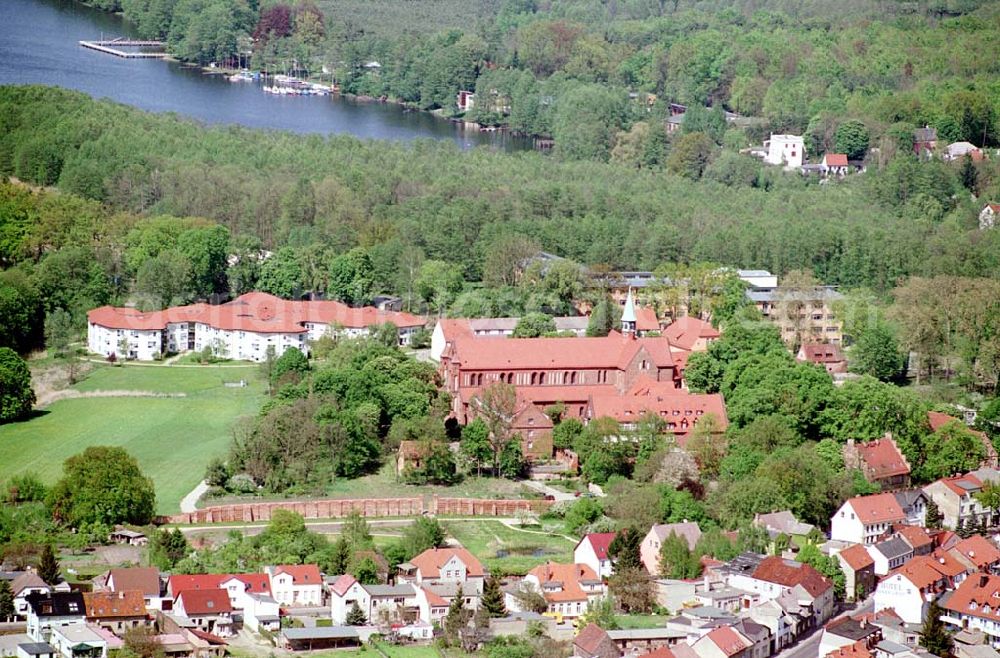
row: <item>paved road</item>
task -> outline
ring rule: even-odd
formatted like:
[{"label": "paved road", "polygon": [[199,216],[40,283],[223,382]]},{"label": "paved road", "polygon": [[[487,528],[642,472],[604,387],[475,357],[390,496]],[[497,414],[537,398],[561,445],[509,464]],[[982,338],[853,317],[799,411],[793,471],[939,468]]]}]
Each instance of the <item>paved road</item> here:
[{"label": "paved road", "polygon": [[555,501],[560,501],[575,500],[575,495],[571,493],[548,486],[544,482],[535,480],[524,480],[522,484],[543,494],[553,496]]},{"label": "paved road", "polygon": [[[822,636],[822,627],[815,629],[804,639],[800,639],[797,644],[782,651],[774,658],[818,658],[820,641]],[[869,612],[873,609],[873,599],[869,598],[859,606],[845,611],[836,617],[838,619],[846,616],[859,614]]]},{"label": "paved road", "polygon": [[192,513],[197,511],[197,504],[200,499],[209,489],[207,482],[203,480],[188,494],[180,501],[180,511],[183,513]]}]

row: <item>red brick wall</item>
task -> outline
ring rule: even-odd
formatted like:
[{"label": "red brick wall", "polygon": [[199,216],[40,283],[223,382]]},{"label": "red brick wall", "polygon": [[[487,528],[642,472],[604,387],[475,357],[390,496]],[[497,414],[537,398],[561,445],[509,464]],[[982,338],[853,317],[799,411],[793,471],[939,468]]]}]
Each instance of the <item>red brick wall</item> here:
[{"label": "red brick wall", "polygon": [[520,511],[542,512],[552,503],[542,500],[499,500],[456,498],[440,498],[434,495],[426,506],[423,498],[337,499],[306,501],[288,501],[234,504],[206,507],[195,512],[175,515],[166,519],[169,523],[200,524],[249,522],[265,522],[270,520],[273,510],[282,509],[293,511],[308,519],[327,518],[345,518],[354,508],[364,517],[401,517],[422,515],[425,511],[432,514],[480,516],[514,516]]}]

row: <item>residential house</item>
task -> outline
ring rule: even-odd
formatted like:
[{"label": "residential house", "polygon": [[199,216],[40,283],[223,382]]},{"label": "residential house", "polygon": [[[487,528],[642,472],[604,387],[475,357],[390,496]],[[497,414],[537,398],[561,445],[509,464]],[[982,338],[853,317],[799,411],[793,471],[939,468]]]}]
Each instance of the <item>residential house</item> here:
[{"label": "residential house", "polygon": [[227,574],[193,574],[189,575],[174,575],[169,577],[167,581],[167,595],[174,601],[181,591],[192,590],[215,590],[220,589],[221,583],[229,577]]},{"label": "residential house", "polygon": [[[356,602],[370,623],[374,624],[383,620],[392,621],[407,621],[417,617],[430,624],[434,616],[428,611],[420,610],[422,601],[418,597],[418,587],[410,584],[384,585],[367,585],[359,583],[349,573],[338,577],[330,587],[331,615],[334,624],[344,624],[349,613]],[[448,603],[442,600],[442,607],[447,608]]]},{"label": "residential house", "polygon": [[796,356],[796,360],[820,365],[831,375],[835,374],[846,373],[848,369],[848,363],[839,345],[830,343],[802,343]]},{"label": "residential house", "polygon": [[976,630],[983,632],[994,647],[1000,645],[1000,577],[988,574],[978,574],[967,579],[953,591],[941,597],[939,604],[943,610],[942,620],[953,629]]},{"label": "residential house", "polygon": [[472,110],[475,105],[475,98],[476,94],[472,91],[464,90],[460,90],[457,94],[456,103],[457,107],[460,112],[467,112]]},{"label": "residential house", "polygon": [[141,591],[146,609],[162,609],[162,601],[171,601],[170,597],[164,597],[163,586],[159,571],[156,567],[113,568],[94,579],[94,590],[114,592],[133,591]]},{"label": "residential house", "polygon": [[590,623],[580,631],[573,641],[573,657],[578,658],[621,658],[622,653],[611,639],[606,631],[594,623]]},{"label": "residential house", "polygon": [[[548,613],[559,615],[565,618],[575,618],[583,614],[591,602],[606,595],[607,589],[603,582],[589,566],[582,564],[564,564],[548,562],[530,570],[523,579],[523,584],[541,594],[548,604]],[[520,602],[514,597],[506,595],[508,609],[516,610],[520,609]]]},{"label": "residential house", "polygon": [[207,590],[185,590],[178,593],[174,601],[172,614],[177,617],[187,618],[198,630],[223,638],[232,636],[232,607],[227,593],[220,589],[209,589]]},{"label": "residential house", "polygon": [[764,528],[772,538],[780,535],[805,537],[815,530],[815,526],[798,521],[789,509],[775,512],[754,515],[753,525]]},{"label": "residential house", "polygon": [[770,139],[765,141],[766,154],[763,162],[773,165],[782,166],[787,170],[798,169],[802,167],[805,154],[805,148],[802,136],[783,134],[771,134]]},{"label": "residential house", "polygon": [[[747,637],[733,626],[722,626],[711,631],[693,643],[692,648],[699,658],[758,658],[754,653],[754,641]],[[760,626],[755,624],[756,628],[765,628]]]},{"label": "residential house", "polygon": [[144,546],[148,545],[148,539],[144,533],[120,527],[109,533],[109,541],[119,544],[123,544],[135,546]]},{"label": "residential house", "polygon": [[826,656],[832,651],[860,643],[867,649],[873,649],[882,639],[882,632],[879,627],[869,623],[866,616],[862,615],[857,617],[845,616],[829,622],[824,628],[820,639],[819,656]]},{"label": "residential house", "polygon": [[845,575],[845,593],[847,600],[851,601],[865,598],[874,591],[876,583],[875,568],[875,561],[863,545],[858,544],[853,545],[835,554]]},{"label": "residential house", "polygon": [[249,595],[271,595],[271,579],[267,573],[254,573],[252,574],[237,574],[223,576],[219,582],[217,588],[226,591],[232,607],[236,609],[243,609],[247,603]]},{"label": "residential house", "polygon": [[849,172],[849,162],[846,154],[826,153],[823,157],[820,164],[820,171],[825,176],[835,176],[839,178],[846,176]]},{"label": "residential house", "polygon": [[136,590],[122,590],[113,592],[108,591],[83,593],[84,599],[87,621],[118,634],[135,627],[148,625],[150,618],[147,612],[143,592]]},{"label": "residential house", "polygon": [[747,297],[760,311],[764,318],[778,325],[783,340],[789,345],[800,344],[804,342],[838,344],[842,343],[842,323],[836,317],[832,308],[844,296],[831,287],[822,286],[805,290],[783,291],[779,289],[753,288],[746,291]]},{"label": "residential house", "polygon": [[662,331],[662,335],[670,340],[672,345],[675,345],[689,352],[706,351],[709,345],[721,336],[720,332],[708,322],[693,316],[687,315],[676,319],[672,322]]},{"label": "residential house", "polygon": [[876,658],[873,649],[867,646],[866,641],[860,641],[836,649],[826,654],[820,653],[821,658]]},{"label": "residential house", "polygon": [[960,141],[949,144],[946,148],[942,156],[943,160],[952,161],[968,157],[974,162],[978,162],[983,160],[983,154],[982,150],[971,143],[966,141]]},{"label": "residential house", "polygon": [[57,658],[61,656],[58,650],[48,643],[28,642],[21,642],[13,646],[13,650],[9,653],[4,653],[5,656],[15,656],[18,658]]},{"label": "residential house", "polygon": [[744,612],[748,618],[768,628],[772,639],[772,646],[775,653],[792,644],[807,627],[811,627],[808,611],[800,607],[791,597],[786,595],[758,603],[752,606]]},{"label": "residential house", "polygon": [[36,642],[49,642],[53,628],[85,624],[86,614],[83,594],[79,592],[54,592],[52,593],[32,593],[27,596],[27,634]]},{"label": "residential house", "polygon": [[1000,223],[997,217],[1000,216],[1000,204],[994,203],[987,203],[978,215],[979,227],[980,230],[984,230],[993,228]]},{"label": "residential house", "polygon": [[936,504],[941,514],[943,525],[956,530],[963,525],[978,525],[981,521],[991,525],[997,510],[984,507],[975,495],[983,489],[983,481],[972,473],[943,478],[924,487],[924,491]]},{"label": "residential house", "polygon": [[125,359],[152,360],[167,352],[199,351],[208,348],[217,355],[239,360],[264,361],[270,352],[279,357],[285,350],[294,347],[307,354],[309,343],[335,331],[349,337],[367,335],[370,326],[391,323],[398,328],[400,344],[408,344],[412,335],[427,323],[423,318],[404,313],[384,311],[371,307],[353,308],[336,301],[289,301],[263,292],[249,292],[225,304],[215,305],[199,303],[152,312],[143,312],[133,308],[104,306],[88,312],[88,348],[91,353]]},{"label": "residential house", "polygon": [[599,578],[606,579],[612,575],[612,561],[608,554],[608,550],[616,535],[615,531],[607,533],[591,533],[584,536],[574,548],[574,563],[587,565],[596,573]]},{"label": "residential house", "polygon": [[424,585],[472,582],[481,591],[487,572],[477,558],[464,548],[460,547],[429,548],[409,561],[398,565],[397,582]]},{"label": "residential house", "polygon": [[906,523],[907,518],[894,493],[882,493],[868,496],[862,496],[849,499],[841,506],[831,519],[831,539],[840,541],[870,545],[876,543],[880,537],[890,530],[893,524]]},{"label": "residential house", "polygon": [[52,628],[50,643],[59,653],[64,658],[108,658],[108,639],[95,628],[85,624],[74,624]]},{"label": "residential house", "polygon": [[953,547],[945,552],[965,566],[967,572],[983,572],[996,574],[1000,568],[1000,551],[994,543],[980,535],[976,534],[960,541]]},{"label": "residential house", "polygon": [[668,648],[672,651],[678,647],[684,647],[688,649],[690,658],[697,658],[697,654],[692,651],[688,645],[681,642],[687,637],[673,629],[660,626],[655,628],[621,629],[608,630],[608,635],[621,652],[627,656],[632,657],[649,652]]},{"label": "residential house", "polygon": [[937,133],[936,129],[929,126],[922,128],[916,129],[913,134],[914,138],[914,153],[919,157],[931,157],[937,146]]},{"label": "residential house", "polygon": [[884,641],[890,641],[913,648],[917,645],[922,623],[906,623],[892,608],[877,611],[872,615],[871,622],[882,630]]},{"label": "residential house", "polygon": [[420,469],[431,445],[430,441],[406,440],[401,441],[397,451],[396,470],[397,476],[401,476],[409,470],[413,470]]},{"label": "residential house", "polygon": [[874,612],[892,609],[903,622],[911,624],[919,624],[923,621],[928,604],[953,585],[951,578],[939,568],[941,564],[931,556],[921,556],[914,558],[879,581],[874,594]]},{"label": "residential house", "polygon": [[14,599],[14,606],[15,612],[18,616],[23,617],[27,616],[29,607],[28,602],[28,597],[34,594],[46,595],[52,592],[52,588],[46,583],[33,571],[18,572],[10,582],[11,589]]},{"label": "residential house", "polygon": [[891,571],[901,566],[915,555],[913,549],[901,536],[894,534],[872,545],[865,546],[874,563],[875,574],[879,576],[885,576]]},{"label": "residential house", "polygon": [[730,586],[759,594],[762,600],[774,599],[786,594],[793,593],[799,605],[808,607],[811,611],[812,624],[821,624],[832,616],[834,609],[834,585],[809,565],[775,556],[762,558],[752,571],[733,572],[728,575],[727,582]]},{"label": "residential house", "polygon": [[660,574],[660,553],[663,542],[671,535],[676,535],[684,539],[690,549],[694,550],[702,534],[698,523],[685,521],[681,523],[659,524],[652,526],[640,545],[640,554],[642,563],[650,574],[656,575]]},{"label": "residential house", "polygon": [[282,565],[265,567],[264,572],[269,576],[271,596],[282,605],[306,607],[307,606],[321,606],[323,602],[323,595],[324,583],[318,567],[314,564],[305,565]]},{"label": "residential house", "polygon": [[924,528],[918,526],[908,525],[893,525],[893,532],[902,538],[913,550],[914,556],[925,555],[930,554],[934,549],[934,540]]},{"label": "residential house", "polygon": [[881,486],[883,492],[908,487],[910,483],[911,468],[906,458],[901,452],[891,435],[887,434],[884,438],[866,442],[857,443],[853,439],[849,439],[843,449],[845,467],[860,470],[868,482]]}]

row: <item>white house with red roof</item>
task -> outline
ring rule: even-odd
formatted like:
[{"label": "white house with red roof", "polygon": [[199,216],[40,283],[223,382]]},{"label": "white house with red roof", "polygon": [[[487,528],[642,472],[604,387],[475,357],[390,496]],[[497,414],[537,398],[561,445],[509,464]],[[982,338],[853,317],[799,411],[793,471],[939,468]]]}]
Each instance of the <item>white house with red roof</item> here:
[{"label": "white house with red roof", "polygon": [[858,443],[849,438],[843,449],[843,455],[846,467],[860,470],[868,482],[881,486],[884,492],[909,486],[911,469],[910,465],[892,437],[887,434],[884,438]]},{"label": "white house with red roof", "polygon": [[264,572],[269,578],[271,596],[282,605],[295,606],[318,606],[323,605],[323,596],[324,582],[318,567],[314,563],[305,565],[282,565],[265,567]]},{"label": "white house with red roof", "polygon": [[[409,584],[383,585],[367,585],[360,583],[350,573],[340,576],[330,584],[331,617],[335,625],[345,624],[348,613],[356,602],[369,622],[373,624],[385,620],[390,622],[401,620],[407,610],[420,610],[419,619],[428,623],[432,622],[431,612],[422,610],[421,602],[426,602],[426,597],[418,597],[419,587]],[[447,610],[447,601],[442,605]]]},{"label": "white house with red roof", "polygon": [[932,556],[917,556],[879,581],[874,593],[874,612],[891,609],[906,623],[918,624],[923,621],[928,604],[953,586],[953,582],[944,565]]},{"label": "white house with red roof", "polygon": [[835,555],[845,576],[845,598],[850,601],[865,598],[874,591],[876,583],[875,570],[875,562],[863,545],[855,544],[838,552]]},{"label": "white house with red roof", "polygon": [[996,219],[1000,216],[1000,204],[994,203],[987,203],[978,215],[979,225],[979,230],[984,230],[991,229],[1000,224],[1000,220]]},{"label": "white house with red roof", "polygon": [[612,561],[608,554],[608,550],[617,533],[613,532],[606,533],[591,533],[584,536],[574,548],[574,563],[587,565],[596,573],[599,578],[606,579],[612,574],[613,568]]},{"label": "white house with red roof", "polygon": [[173,603],[172,616],[185,618],[200,630],[223,638],[232,635],[232,607],[227,593],[220,589],[207,589],[203,590],[184,590],[178,593]]},{"label": "white house with red roof", "polygon": [[985,507],[976,496],[981,490],[986,482],[1000,483],[1000,473],[992,469],[980,469],[970,473],[940,479],[924,487],[924,493],[938,505],[944,526],[957,530],[961,524],[978,524],[982,519],[991,524],[995,510]]},{"label": "white house with red roof", "polygon": [[[567,618],[574,618],[583,614],[591,602],[606,595],[608,589],[592,568],[584,564],[567,564],[548,562],[529,571],[522,582],[526,586],[541,594],[548,604],[548,613],[561,615]],[[516,596],[506,593],[505,598],[508,610],[521,611],[521,603]]]},{"label": "white house with red roof", "polygon": [[831,519],[831,539],[840,541],[870,545],[876,543],[880,536],[891,530],[893,524],[906,523],[907,517],[895,495],[891,493],[883,493],[873,495],[856,497],[848,500],[841,506]]},{"label": "white house with red roof", "polygon": [[477,582],[481,586],[488,574],[479,560],[463,547],[429,548],[406,563],[401,563],[398,568],[397,582],[421,585],[428,584]]},{"label": "white house with red roof", "polygon": [[263,292],[249,292],[225,304],[215,305],[199,303],[151,312],[143,312],[133,308],[104,306],[88,312],[88,350],[96,354],[141,360],[152,360],[166,352],[199,351],[207,347],[217,355],[240,360],[264,361],[270,347],[278,357],[288,348],[295,347],[306,353],[309,342],[334,331],[349,337],[367,335],[370,326],[392,323],[398,328],[400,344],[408,344],[413,333],[427,323],[423,318],[400,312],[384,311],[372,307],[352,308],[338,301],[304,301],[286,300]]},{"label": "white house with red roof", "polygon": [[978,630],[984,633],[992,646],[1000,645],[1000,577],[987,574],[976,574],[963,582],[955,591],[947,593],[940,599],[939,604],[943,610],[942,620],[955,630]]},{"label": "white house with red roof", "polygon": [[833,176],[844,177],[849,171],[849,162],[846,154],[826,153],[820,163],[820,169],[823,174],[829,176]]},{"label": "white house with red roof", "polygon": [[702,636],[691,645],[695,653],[701,658],[751,658],[754,643],[748,638],[731,626],[720,626]]}]

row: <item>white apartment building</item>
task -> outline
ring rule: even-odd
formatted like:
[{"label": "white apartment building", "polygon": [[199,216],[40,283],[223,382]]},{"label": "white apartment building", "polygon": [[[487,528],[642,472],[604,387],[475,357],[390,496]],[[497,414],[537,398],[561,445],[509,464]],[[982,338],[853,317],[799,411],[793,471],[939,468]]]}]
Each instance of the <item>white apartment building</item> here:
[{"label": "white apartment building", "polygon": [[88,348],[91,353],[149,362],[168,352],[201,351],[208,347],[216,356],[238,360],[264,361],[271,347],[276,357],[292,346],[305,353],[309,342],[333,334],[351,338],[366,335],[372,326],[392,323],[398,328],[400,344],[409,344],[414,332],[425,325],[425,319],[406,313],[380,310],[373,307],[352,308],[335,301],[299,301],[285,300],[262,292],[250,292],[222,305],[196,304],[144,313],[136,309],[106,306],[88,312]]}]

